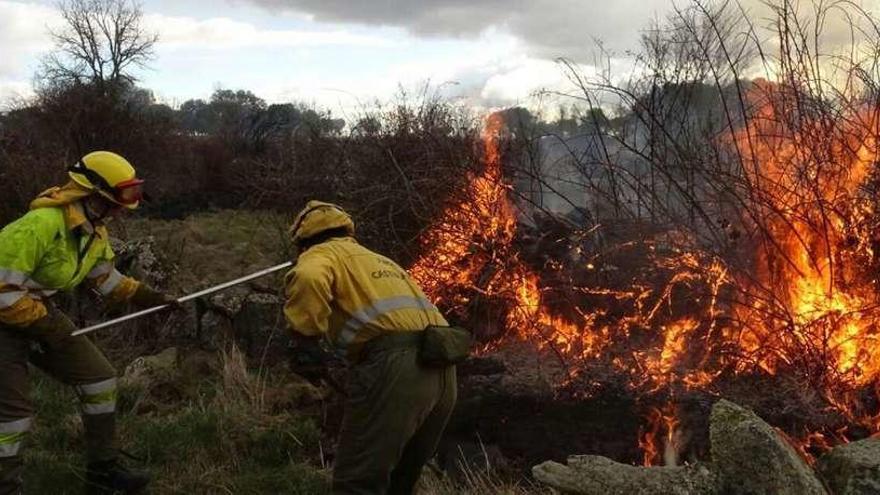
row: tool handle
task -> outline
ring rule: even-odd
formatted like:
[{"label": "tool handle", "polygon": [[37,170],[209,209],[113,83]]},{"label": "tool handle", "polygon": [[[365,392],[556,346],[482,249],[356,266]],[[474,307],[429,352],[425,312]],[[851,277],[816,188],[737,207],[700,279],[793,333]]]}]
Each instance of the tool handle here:
[{"label": "tool handle", "polygon": [[[271,267],[237,279],[214,286],[203,290],[177,299],[176,303],[182,303],[221,291],[248,281],[262,277],[293,266],[293,262],[286,262],[281,264]],[[76,331],[71,334],[73,336],[81,335],[129,321],[170,308],[172,304],[167,304],[149,308],[101,323],[90,326]]]}]

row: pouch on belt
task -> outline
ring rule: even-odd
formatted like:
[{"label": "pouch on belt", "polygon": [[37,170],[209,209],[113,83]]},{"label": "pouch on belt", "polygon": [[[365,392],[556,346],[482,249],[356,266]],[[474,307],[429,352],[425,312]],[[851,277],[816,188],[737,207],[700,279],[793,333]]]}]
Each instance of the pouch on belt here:
[{"label": "pouch on belt", "polygon": [[424,330],[419,349],[419,360],[423,365],[431,367],[448,367],[462,362],[469,356],[473,342],[473,338],[470,332],[463,328],[451,326],[428,326]]}]

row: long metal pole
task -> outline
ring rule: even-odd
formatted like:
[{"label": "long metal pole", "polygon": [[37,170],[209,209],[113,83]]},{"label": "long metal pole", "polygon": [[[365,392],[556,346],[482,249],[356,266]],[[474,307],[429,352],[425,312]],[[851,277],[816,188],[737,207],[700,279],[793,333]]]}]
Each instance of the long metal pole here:
[{"label": "long metal pole", "polygon": [[[180,298],[175,301],[178,303],[182,303],[224,290],[225,289],[280,271],[293,266],[293,262],[286,262],[225,283],[220,284]],[[167,309],[172,305],[167,304],[146,309],[78,330],[72,333],[73,336],[77,336],[112,326],[135,319]]]}]

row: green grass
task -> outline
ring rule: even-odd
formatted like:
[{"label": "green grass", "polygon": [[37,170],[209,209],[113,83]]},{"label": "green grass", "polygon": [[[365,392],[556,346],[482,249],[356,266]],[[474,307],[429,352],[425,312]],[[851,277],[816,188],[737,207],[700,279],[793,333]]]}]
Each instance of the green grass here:
[{"label": "green grass", "polygon": [[26,466],[25,481],[28,493],[78,493],[82,491],[83,457],[82,427],[78,415],[76,397],[71,389],[53,381],[40,373],[34,373],[31,392],[37,411],[37,422],[24,450]]},{"label": "green grass", "polygon": [[[293,410],[271,415],[246,400],[247,395],[226,389],[227,385],[220,376],[208,379],[217,393],[187,398],[167,408],[140,415],[121,409],[119,416],[119,440],[125,450],[145,460],[141,467],[150,471],[154,477],[150,494],[213,494],[217,493],[256,494],[270,493],[319,494],[327,491],[328,473],[316,466],[320,433],[313,420]],[[83,493],[83,454],[82,429],[77,410],[75,397],[69,388],[35,372],[33,392],[38,421],[25,452],[27,492],[43,494]],[[120,402],[136,402],[132,395],[148,393],[138,388],[122,388]],[[245,378],[260,383],[248,371],[236,370]]]},{"label": "green grass", "polygon": [[141,218],[129,218],[111,227],[111,234],[127,239],[136,239],[153,236],[157,253],[176,267],[172,287],[188,290],[192,290],[236,278],[287,260],[292,252],[286,231],[291,218],[273,212],[241,210],[222,210],[213,212],[200,213],[180,220],[161,220]]},{"label": "green grass", "polygon": [[[223,371],[216,376],[202,378],[202,388],[212,388],[212,394],[200,393],[141,415],[122,408],[119,414],[119,435],[122,448],[145,461],[134,465],[149,470],[154,477],[150,494],[268,494],[317,495],[328,492],[330,472],[319,466],[319,445],[321,433],[312,419],[295,411],[271,414],[260,407],[254,397],[272,382],[283,383],[284,376],[257,377],[243,369],[240,355],[224,358]],[[84,492],[82,429],[74,395],[70,389],[39,373],[35,373],[33,392],[38,420],[26,451],[26,492],[38,494],[80,494]],[[421,495],[474,495],[491,494],[514,495],[547,494],[551,492],[527,484],[515,483],[478,471],[466,470],[467,478],[464,482],[455,482],[426,468],[421,484]],[[121,387],[120,403],[150,402],[156,399],[149,391],[136,387]]]}]

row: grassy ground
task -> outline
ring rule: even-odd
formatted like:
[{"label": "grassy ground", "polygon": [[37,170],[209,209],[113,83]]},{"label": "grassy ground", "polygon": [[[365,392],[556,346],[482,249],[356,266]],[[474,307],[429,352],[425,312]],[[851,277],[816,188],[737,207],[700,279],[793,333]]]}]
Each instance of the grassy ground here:
[{"label": "grassy ground", "polygon": [[[319,494],[328,492],[329,469],[325,454],[333,445],[322,445],[328,435],[320,430],[321,406],[300,398],[305,387],[282,366],[261,370],[249,369],[244,357],[236,351],[211,353],[181,346],[178,368],[168,375],[154,377],[146,384],[135,381],[121,387],[118,403],[121,447],[144,461],[134,463],[154,474],[151,494]],[[221,211],[196,215],[180,220],[162,221],[134,218],[112,227],[113,234],[129,240],[152,236],[157,253],[174,271],[167,288],[176,293],[185,293],[246,274],[290,258],[285,233],[287,218],[265,212]],[[82,428],[73,391],[35,371],[32,392],[37,408],[37,423],[26,450],[26,492],[36,494],[83,494]],[[482,472],[469,471],[465,481],[454,482],[427,469],[420,492],[424,495],[483,494],[523,495],[548,492],[521,484],[504,482]],[[145,347],[102,337],[120,370],[124,369]],[[280,283],[280,279],[264,281],[267,286]]]},{"label": "grassy ground", "polygon": [[[278,408],[288,397],[279,397],[279,391],[290,391],[283,376],[257,375],[247,370],[241,355],[234,353],[218,358],[213,376],[194,376],[183,366],[172,376],[161,377],[148,386],[130,382],[119,389],[119,424],[121,443],[125,450],[144,461],[131,463],[148,470],[154,475],[151,494],[328,494],[329,468],[322,466],[321,434],[312,415],[293,408]],[[83,494],[82,428],[72,391],[38,372],[35,377],[33,395],[38,409],[38,422],[26,451],[26,484],[28,493],[51,494]],[[499,480],[483,472],[466,470],[466,480],[455,482],[426,468],[419,492],[424,495],[485,494],[518,495],[550,493],[534,487]]]},{"label": "grassy ground", "polygon": [[171,284],[172,288],[187,291],[203,288],[212,283],[224,282],[291,259],[292,251],[287,235],[287,227],[291,219],[271,212],[223,210],[196,214],[181,220],[158,220],[142,218],[130,218],[113,226],[112,233],[126,239],[153,238],[155,249],[174,270],[174,279]]},{"label": "grassy ground", "polygon": [[[326,492],[327,470],[318,465],[320,433],[311,417],[296,411],[270,411],[261,403],[262,395],[268,387],[267,377],[257,377],[240,366],[241,360],[221,359],[217,377],[199,377],[195,387],[163,381],[152,387],[130,385],[121,387],[119,424],[121,444],[132,454],[145,460],[142,465],[153,473],[155,480],[151,493],[160,494],[226,493],[245,494],[283,493],[298,494],[317,494]],[[69,389],[40,374],[35,379],[33,395],[38,409],[38,422],[26,453],[27,471],[26,482],[29,493],[49,494],[82,493],[82,455],[81,424],[76,408],[76,399]],[[179,376],[173,379],[191,380],[191,377]],[[178,389],[172,394],[167,394],[169,387]],[[189,389],[184,397],[180,391]]]}]

